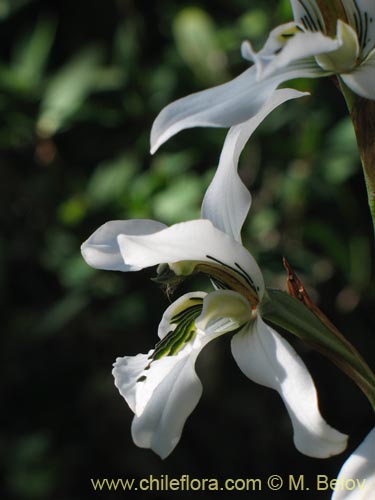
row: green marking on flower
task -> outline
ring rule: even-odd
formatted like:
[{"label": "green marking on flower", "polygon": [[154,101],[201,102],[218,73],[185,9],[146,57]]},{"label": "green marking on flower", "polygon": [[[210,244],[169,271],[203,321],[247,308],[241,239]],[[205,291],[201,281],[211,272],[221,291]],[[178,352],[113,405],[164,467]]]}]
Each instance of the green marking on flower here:
[{"label": "green marking on flower", "polygon": [[162,339],[156,344],[154,351],[151,356],[151,361],[159,359],[165,356],[172,356],[178,353],[179,351],[185,344],[193,339],[196,333],[195,321],[202,311],[203,303],[203,299],[199,298],[190,299],[193,304],[174,315],[170,320],[171,325],[176,325],[176,327],[172,330]]},{"label": "green marking on flower", "polygon": [[153,360],[161,358],[165,356],[172,356],[178,353],[178,352],[185,344],[193,339],[196,332],[195,320],[200,314],[202,310],[202,302],[198,305],[192,306],[182,311],[171,319],[171,324],[175,324],[176,328],[172,330],[161,340],[156,344],[155,349],[152,355]]}]

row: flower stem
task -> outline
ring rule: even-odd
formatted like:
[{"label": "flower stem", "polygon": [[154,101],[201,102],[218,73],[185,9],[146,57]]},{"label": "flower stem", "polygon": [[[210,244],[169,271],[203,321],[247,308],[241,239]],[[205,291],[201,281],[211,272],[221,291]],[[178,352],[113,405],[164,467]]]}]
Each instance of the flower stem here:
[{"label": "flower stem", "polygon": [[363,168],[367,191],[368,199],[374,230],[375,232],[375,102],[358,97],[354,102],[350,112],[356,136],[360,156]]}]

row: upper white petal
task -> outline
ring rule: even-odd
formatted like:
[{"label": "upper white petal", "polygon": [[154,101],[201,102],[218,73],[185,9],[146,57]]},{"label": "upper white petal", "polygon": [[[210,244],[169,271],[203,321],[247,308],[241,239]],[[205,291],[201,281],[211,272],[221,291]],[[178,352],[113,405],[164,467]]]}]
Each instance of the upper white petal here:
[{"label": "upper white petal", "polygon": [[[219,260],[219,265],[230,266],[233,271],[253,282],[255,289],[260,299],[264,291],[264,283],[262,274],[255,260],[245,248],[231,237],[213,226],[210,221],[200,219],[177,224],[150,235],[134,236],[121,234],[117,237],[119,245],[125,264],[138,269],[152,266],[162,263],[175,264],[186,261],[215,263]],[[174,266],[173,270],[178,273],[178,266]]]},{"label": "upper white petal", "polygon": [[348,487],[335,490],[332,496],[332,500],[369,500],[375,497],[375,428],[373,428],[364,440],[343,465],[340,471],[337,480],[340,485],[342,480],[346,483],[349,480],[355,481],[357,485],[351,492]]},{"label": "upper white petal", "polygon": [[166,141],[181,130],[194,127],[228,127],[244,121],[256,114],[279,83],[275,81],[264,82],[260,84],[256,82],[256,68],[253,66],[234,79],[222,85],[189,95],[173,102],[164,108],[154,121],[151,132],[151,153],[153,153]]},{"label": "upper white petal", "polygon": [[375,4],[374,0],[341,0],[347,15],[348,21],[358,34],[359,41],[362,51],[362,58],[365,58],[375,45]]},{"label": "upper white petal", "polygon": [[277,107],[288,100],[300,97],[307,94],[290,89],[283,89],[275,91],[253,118],[230,129],[227,135],[220,158],[219,164],[214,177],[206,192],[202,205],[201,214],[202,218],[209,219],[217,228],[230,235],[236,240],[241,242],[241,229],[251,204],[251,197],[250,193],[238,175],[238,165],[239,157],[246,143],[260,123]]},{"label": "upper white petal", "polygon": [[355,70],[348,74],[342,74],[340,75],[345,84],[354,92],[362,97],[373,100],[375,100],[375,48],[368,56],[366,60],[361,63]]},{"label": "upper white petal", "polygon": [[[257,53],[247,46],[247,55],[257,63],[234,79],[222,85],[200,92],[191,95],[175,101],[164,108],[157,117],[152,127],[151,136],[151,153],[155,152],[165,141],[183,129],[200,126],[219,127],[229,127],[243,122],[253,117],[263,106],[280,83],[294,78],[303,77],[313,78],[331,74],[321,69],[312,56],[337,49],[339,45],[338,41],[325,36],[321,33],[298,33],[286,42],[278,44],[275,36],[280,32],[277,28],[271,32],[270,37],[261,51]],[[272,47],[277,47],[273,55],[271,51]],[[285,30],[289,24],[278,28]],[[277,52],[281,46],[282,50]]]},{"label": "upper white petal", "polygon": [[324,32],[324,21],[319,8],[315,0],[304,0],[303,2],[299,0],[290,0],[291,5],[295,22],[305,29],[311,31],[320,31]]},{"label": "upper white petal", "polygon": [[244,329],[232,338],[232,353],[237,363],[244,374],[257,383],[264,385],[278,391],[284,402],[292,422],[294,433],[294,443],[299,451],[309,456],[323,458],[340,453],[346,448],[347,436],[330,427],[321,416],[319,411],[317,395],[313,381],[306,367],[303,362],[291,346],[258,316],[248,329]]},{"label": "upper white petal", "polygon": [[133,235],[140,234],[149,234],[160,230],[166,227],[165,224],[155,221],[143,219],[137,220],[115,221],[108,222],[100,227],[82,244],[81,248],[82,256],[89,265],[96,268],[105,270],[128,271],[134,271],[139,270],[139,268],[125,264],[119,248],[117,238],[118,234],[129,234]]}]

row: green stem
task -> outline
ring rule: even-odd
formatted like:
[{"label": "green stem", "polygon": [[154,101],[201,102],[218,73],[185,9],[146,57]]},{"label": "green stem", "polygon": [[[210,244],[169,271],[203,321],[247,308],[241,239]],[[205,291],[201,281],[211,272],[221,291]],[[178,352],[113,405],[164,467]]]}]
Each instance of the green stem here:
[{"label": "green stem", "polygon": [[340,89],[345,99],[353,124],[356,136],[360,156],[363,169],[370,211],[375,233],[375,102],[358,97],[339,79]]},{"label": "green stem", "polygon": [[363,168],[367,191],[369,206],[375,232],[375,102],[358,97],[355,100],[350,112],[356,136],[360,156]]}]

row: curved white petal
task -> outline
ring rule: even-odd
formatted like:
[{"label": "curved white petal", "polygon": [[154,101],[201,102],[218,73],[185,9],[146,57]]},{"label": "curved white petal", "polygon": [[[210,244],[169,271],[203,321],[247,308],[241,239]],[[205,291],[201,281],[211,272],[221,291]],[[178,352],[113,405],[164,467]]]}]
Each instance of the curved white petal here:
[{"label": "curved white petal", "polygon": [[252,317],[252,310],[250,304],[243,296],[236,292],[229,290],[218,290],[208,294],[203,301],[203,308],[201,314],[197,318],[195,323],[198,329],[203,331],[207,334],[214,332],[227,333],[239,328],[250,321]]},{"label": "curved white petal", "polygon": [[366,60],[361,63],[354,71],[348,74],[342,74],[340,75],[345,84],[354,92],[362,97],[375,101],[375,50],[374,49],[368,56]]},{"label": "curved white petal", "polygon": [[275,91],[256,115],[248,121],[233,127],[229,131],[226,138],[215,175],[205,194],[201,211],[202,218],[209,219],[217,228],[230,235],[237,241],[241,243],[241,229],[251,204],[251,197],[250,193],[240,178],[237,170],[239,157],[246,143],[260,123],[277,107],[288,100],[303,96],[307,94],[290,89],[282,89]]},{"label": "curved white petal", "polygon": [[336,50],[316,56],[316,60],[321,67],[326,70],[335,73],[346,73],[352,71],[357,64],[360,50],[357,34],[355,30],[348,24],[338,19],[336,37],[340,44],[339,48]]},{"label": "curved white petal", "polygon": [[365,58],[370,51],[374,48],[375,44],[375,4],[374,0],[341,0],[347,15],[348,20],[351,26],[356,30],[362,51],[362,58]]},{"label": "curved white petal", "polygon": [[81,246],[81,252],[84,259],[89,265],[97,269],[121,271],[137,271],[139,268],[126,265],[121,254],[117,240],[117,234],[128,234],[132,235],[141,234],[150,234],[166,227],[165,224],[155,221],[143,219],[138,220],[116,221],[111,221],[106,223],[97,229]]},{"label": "curved white petal", "polygon": [[256,114],[277,86],[279,82],[262,82],[262,84],[256,82],[256,67],[253,66],[234,79],[222,85],[189,95],[173,102],[164,108],[154,121],[151,132],[151,153],[153,153],[166,141],[181,130],[194,127],[228,127],[246,120]]},{"label": "curved white petal", "polygon": [[[205,345],[224,332],[201,332],[197,330],[195,336],[184,344],[182,348],[174,355],[166,355],[159,359],[151,359],[153,351],[135,356],[127,356],[116,360],[113,371],[116,386],[135,414],[132,425],[132,434],[135,444],[141,447],[150,448],[163,458],[169,455],[179,441],[186,420],[197,404],[202,392],[202,385],[196,374],[194,366],[198,355]],[[184,302],[187,308],[192,298],[201,298],[206,294],[188,294],[182,297],[168,308],[163,318],[164,328],[167,322],[176,314],[180,313]]]},{"label": "curved white petal", "polygon": [[259,317],[248,328],[244,329],[232,338],[232,353],[238,365],[245,375],[255,382],[278,391],[285,404],[293,425],[295,446],[301,452],[311,457],[323,458],[340,453],[346,448],[347,436],[337,431],[328,425],[320,415],[315,387],[312,379],[305,365],[291,346]]},{"label": "curved white petal", "polygon": [[185,421],[197,405],[202,393],[202,385],[195,372],[194,365],[196,356],[180,358],[170,369],[167,375],[155,389],[144,412],[139,416],[134,417],[131,429],[134,442],[137,446],[144,448],[150,448],[162,458],[166,458],[173,450],[180,440]]},{"label": "curved white petal", "polygon": [[261,298],[264,291],[264,283],[262,274],[255,260],[245,248],[231,237],[214,227],[209,220],[195,220],[177,224],[153,234],[141,236],[118,235],[119,247],[126,265],[140,269],[167,262],[176,274],[190,274],[196,262],[206,262],[212,264],[219,264],[247,282]]},{"label": "curved white petal", "polygon": [[332,500],[367,500],[375,497],[375,427],[347,460],[342,467],[339,473],[337,480],[339,486],[345,484],[344,488],[335,490],[332,496]]},{"label": "curved white petal", "polygon": [[320,33],[298,33],[283,45],[281,52],[272,56],[261,51],[257,54],[251,52],[256,63],[236,78],[222,85],[196,93],[173,102],[164,108],[157,117],[153,124],[151,132],[151,152],[153,153],[166,141],[181,130],[194,127],[229,127],[243,122],[253,117],[264,105],[278,85],[288,80],[300,77],[314,78],[331,74],[322,69],[311,56],[339,48],[339,42],[325,36]]},{"label": "curved white petal", "polygon": [[295,22],[306,30],[311,31],[325,31],[324,21],[319,8],[315,0],[290,0],[291,5]]}]

